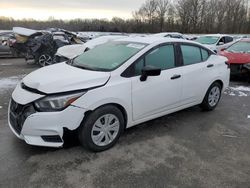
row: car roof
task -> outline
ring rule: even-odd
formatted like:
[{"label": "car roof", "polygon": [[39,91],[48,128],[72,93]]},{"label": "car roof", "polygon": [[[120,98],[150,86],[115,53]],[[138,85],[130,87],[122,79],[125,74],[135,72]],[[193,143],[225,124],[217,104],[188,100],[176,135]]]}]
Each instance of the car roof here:
[{"label": "car roof", "polygon": [[180,42],[191,43],[198,44],[200,43],[188,41],[183,39],[169,38],[164,38],[152,36],[145,37],[141,37],[137,36],[139,37],[128,37],[116,40],[114,41],[130,42],[140,43],[149,44],[157,43],[172,42]]},{"label": "car roof", "polygon": [[156,36],[169,35],[167,34],[172,35],[170,34],[175,35],[183,35],[181,33],[175,32],[163,32],[159,33],[153,34],[153,36]]}]

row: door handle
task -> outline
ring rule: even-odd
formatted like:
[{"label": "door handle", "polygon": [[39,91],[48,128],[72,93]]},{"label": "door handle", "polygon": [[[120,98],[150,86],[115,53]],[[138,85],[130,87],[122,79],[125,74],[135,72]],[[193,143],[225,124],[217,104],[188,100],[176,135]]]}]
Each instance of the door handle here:
[{"label": "door handle", "polygon": [[214,64],[211,64],[207,65],[207,68],[210,68],[214,66]]},{"label": "door handle", "polygon": [[171,80],[173,80],[181,78],[181,75],[175,75],[171,77]]}]

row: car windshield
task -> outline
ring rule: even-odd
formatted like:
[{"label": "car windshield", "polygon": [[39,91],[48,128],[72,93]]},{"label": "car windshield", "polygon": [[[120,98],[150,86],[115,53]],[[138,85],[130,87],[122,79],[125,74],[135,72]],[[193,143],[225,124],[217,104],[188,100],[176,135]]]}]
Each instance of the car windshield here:
[{"label": "car windshield", "polygon": [[110,71],[116,69],[141,50],[146,46],[146,44],[130,42],[110,42],[98,46],[86,52],[74,59],[72,65],[80,68],[92,70],[103,71]]},{"label": "car windshield", "polygon": [[200,43],[203,44],[215,44],[219,39],[219,37],[213,36],[202,36],[197,39],[195,41]]},{"label": "car windshield", "polygon": [[240,41],[234,44],[225,50],[231,52],[246,53],[250,53],[250,42],[242,41]]}]

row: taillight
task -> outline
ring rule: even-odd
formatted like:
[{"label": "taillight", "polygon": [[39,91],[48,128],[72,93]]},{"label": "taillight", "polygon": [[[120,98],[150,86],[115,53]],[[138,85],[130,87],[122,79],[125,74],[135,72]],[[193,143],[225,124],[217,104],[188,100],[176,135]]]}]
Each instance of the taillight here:
[{"label": "taillight", "polygon": [[230,64],[227,60],[225,63],[226,64],[228,69],[230,69]]}]

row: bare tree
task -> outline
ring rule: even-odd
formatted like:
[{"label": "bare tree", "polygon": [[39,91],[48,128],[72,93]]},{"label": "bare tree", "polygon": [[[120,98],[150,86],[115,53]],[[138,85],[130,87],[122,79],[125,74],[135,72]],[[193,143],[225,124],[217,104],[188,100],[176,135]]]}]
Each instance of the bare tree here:
[{"label": "bare tree", "polygon": [[169,4],[169,0],[158,0],[156,1],[157,5],[157,9],[156,9],[158,20],[159,18],[160,26],[160,30],[162,33],[164,26],[165,18],[167,14]]}]

